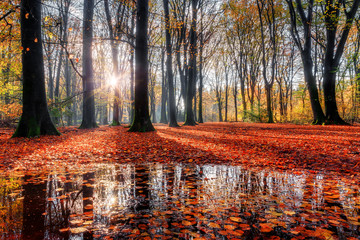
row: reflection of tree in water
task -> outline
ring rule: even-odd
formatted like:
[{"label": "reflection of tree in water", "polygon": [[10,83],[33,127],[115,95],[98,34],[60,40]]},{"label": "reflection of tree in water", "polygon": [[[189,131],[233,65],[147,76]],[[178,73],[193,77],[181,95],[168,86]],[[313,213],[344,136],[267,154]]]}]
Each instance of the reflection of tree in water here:
[{"label": "reflection of tree in water", "polygon": [[95,173],[94,203],[94,222],[95,226],[109,226],[112,224],[117,224],[128,210],[132,203],[133,195],[133,182],[132,175],[134,171],[134,167],[130,165],[104,165]]},{"label": "reflection of tree in water", "polygon": [[45,218],[43,214],[45,212],[46,194],[46,182],[42,178],[37,179],[33,176],[25,175],[24,180],[24,193],[23,216],[23,224],[22,235],[23,239],[44,239],[45,235],[45,228],[44,230],[45,222]]},{"label": "reflection of tree in water", "polygon": [[[79,172],[54,171],[49,175],[24,177],[23,193],[21,193],[22,180],[16,181],[18,185],[10,189],[0,188],[1,219],[0,223],[4,223],[5,218],[13,223],[2,224],[4,230],[14,225],[13,233],[1,233],[0,237],[7,239],[22,233],[25,239],[100,239],[106,236],[111,236],[115,239],[144,237],[189,239],[197,237],[212,238],[220,238],[229,237],[249,239],[259,236],[264,238],[275,235],[284,238],[298,237],[297,232],[307,232],[308,236],[324,233],[343,238],[358,236],[360,191],[357,180],[303,172],[249,171],[237,166],[203,165],[163,165],[158,163],[138,165],[114,165],[108,164],[98,165],[95,170]],[[14,206],[21,206],[23,200],[23,209],[14,211]],[[23,220],[23,227],[15,225]]]},{"label": "reflection of tree in water", "polygon": [[13,174],[7,177],[0,177],[0,239],[8,239],[15,238],[21,230],[22,226],[23,206],[23,200],[22,187],[23,179],[19,176]]},{"label": "reflection of tree in water", "polygon": [[[49,238],[53,237],[54,238],[59,235],[59,229],[65,228],[69,226],[69,221],[74,220],[69,217],[74,214],[82,214],[82,185],[83,179],[81,174],[57,173],[52,173],[47,177],[46,196],[46,205],[45,226],[47,227],[46,236]],[[69,237],[69,232],[65,232],[60,235],[65,238]]]}]

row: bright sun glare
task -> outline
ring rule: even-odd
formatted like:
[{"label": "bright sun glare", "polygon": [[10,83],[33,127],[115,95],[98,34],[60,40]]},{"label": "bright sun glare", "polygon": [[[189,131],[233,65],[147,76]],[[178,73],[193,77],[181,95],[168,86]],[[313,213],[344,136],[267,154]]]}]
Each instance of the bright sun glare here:
[{"label": "bright sun glare", "polygon": [[109,80],[109,85],[113,87],[115,87],[118,82],[118,80],[115,76],[111,76],[111,78]]}]

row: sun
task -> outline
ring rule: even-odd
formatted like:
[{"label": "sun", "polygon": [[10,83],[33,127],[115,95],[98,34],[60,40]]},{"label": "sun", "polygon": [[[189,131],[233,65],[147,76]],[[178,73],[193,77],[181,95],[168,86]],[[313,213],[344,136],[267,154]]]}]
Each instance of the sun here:
[{"label": "sun", "polygon": [[118,78],[115,76],[111,76],[109,80],[108,79],[108,84],[113,87],[115,87],[118,83]]}]

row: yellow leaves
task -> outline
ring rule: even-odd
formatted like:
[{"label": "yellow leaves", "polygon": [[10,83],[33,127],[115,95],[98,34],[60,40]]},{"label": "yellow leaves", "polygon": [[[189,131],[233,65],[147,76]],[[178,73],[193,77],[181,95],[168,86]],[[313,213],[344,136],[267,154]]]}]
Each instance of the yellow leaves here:
[{"label": "yellow leaves", "polygon": [[285,214],[288,215],[292,216],[296,214],[296,212],[292,211],[284,211]]},{"label": "yellow leaves", "polygon": [[70,229],[70,232],[73,234],[78,234],[83,233],[87,231],[87,229],[83,227],[77,227],[79,228],[74,228]]}]

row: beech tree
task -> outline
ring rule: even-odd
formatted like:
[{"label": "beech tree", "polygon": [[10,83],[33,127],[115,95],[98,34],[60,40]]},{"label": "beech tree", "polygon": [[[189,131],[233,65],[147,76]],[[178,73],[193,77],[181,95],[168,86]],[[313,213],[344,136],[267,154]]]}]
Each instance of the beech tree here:
[{"label": "beech tree", "polygon": [[[301,0],[295,0],[296,2],[292,0],[286,0],[288,4],[289,8],[291,24],[291,31],[292,37],[296,45],[300,52],[303,65],[304,76],[307,87],[309,93],[313,116],[313,124],[322,124],[325,120],[325,116],[321,107],[318,89],[316,83],[316,79],[313,68],[314,64],[313,59],[311,54],[312,46],[311,29],[313,17],[314,0],[308,0],[305,9]],[[300,31],[299,24],[301,25],[301,33]]]},{"label": "beech tree", "polygon": [[[349,1],[341,0],[327,0],[323,8],[326,30],[325,55],[324,62],[324,79],[323,83],[325,104],[325,115],[327,123],[346,124],[346,122],[339,116],[336,100],[336,78],[341,59],[350,30],[353,24],[355,15],[359,7],[360,0]],[[341,16],[342,11],[345,16],[345,21],[341,31],[337,30],[341,25]]]},{"label": "beech tree", "polygon": [[198,0],[193,0],[191,1],[192,11],[192,20],[190,30],[190,53],[189,68],[189,72],[187,86],[186,103],[185,110],[186,112],[185,117],[185,121],[184,125],[188,125],[192,126],[196,125],[195,118],[193,110],[193,104],[192,104],[194,96],[194,89],[196,81],[197,73],[197,67],[196,63],[197,53],[197,33],[196,29],[197,25],[197,16]]},{"label": "beech tree", "polygon": [[174,92],[173,74],[172,61],[172,47],[171,40],[170,27],[170,23],[169,4],[169,0],[163,0],[164,9],[165,21],[165,25],[166,47],[166,54],[167,57],[166,62],[166,73],[168,85],[169,105],[168,110],[169,108],[169,126],[172,127],[177,127],[179,126],[176,119],[175,93]]},{"label": "beech tree", "polygon": [[44,65],[43,58],[42,38],[41,29],[41,1],[22,0],[20,14],[22,54],[22,63],[23,67],[22,71],[23,77],[23,110],[21,118],[13,137],[33,137],[41,135],[60,135],[60,134],[55,127],[50,117],[48,110],[46,98],[45,87]]},{"label": "beech tree", "polygon": [[83,73],[82,77],[83,85],[83,111],[82,122],[80,128],[83,129],[94,128],[98,127],[96,122],[95,111],[95,105],[94,90],[95,86],[94,81],[93,64],[92,53],[93,31],[93,24],[94,4],[94,0],[84,0],[84,8],[83,31]]},{"label": "beech tree", "polygon": [[149,112],[148,85],[149,81],[148,58],[148,7],[148,0],[138,0],[136,4],[137,9],[136,20],[136,29],[135,52],[135,94],[134,98],[135,102],[134,107],[134,119],[132,124],[129,130],[131,132],[142,132],[153,131],[155,130],[151,122]]}]

